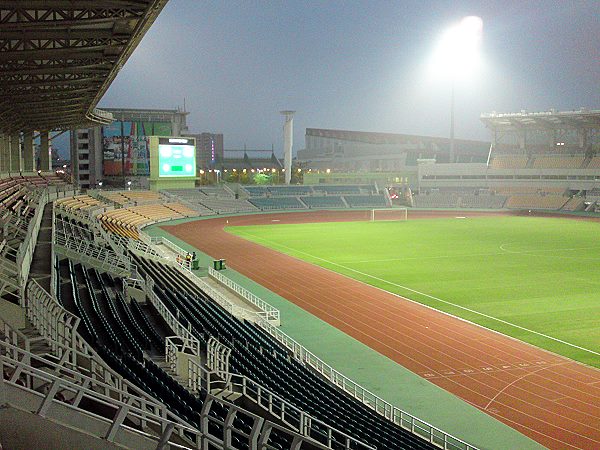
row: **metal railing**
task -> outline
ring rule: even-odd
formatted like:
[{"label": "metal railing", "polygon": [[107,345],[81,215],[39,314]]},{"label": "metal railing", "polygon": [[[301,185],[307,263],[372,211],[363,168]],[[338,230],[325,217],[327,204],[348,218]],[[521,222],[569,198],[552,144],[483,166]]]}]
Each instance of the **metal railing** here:
[{"label": "metal railing", "polygon": [[189,330],[181,324],[177,318],[173,315],[153,291],[154,281],[148,277],[146,279],[146,295],[148,299],[170,328],[177,336],[189,343],[197,342],[192,347],[197,351],[196,355],[200,356],[200,349],[199,342]]},{"label": "metal railing", "polygon": [[278,326],[280,322],[280,311],[275,308],[254,294],[221,273],[209,266],[208,271],[209,275],[225,286],[233,291],[249,302],[256,306],[261,311],[256,313],[260,317],[271,322],[275,322]]},{"label": "metal railing", "polygon": [[57,228],[54,237],[55,241],[53,243],[56,247],[56,252],[77,261],[82,261],[104,271],[116,274],[120,276],[130,276],[132,269],[132,264],[127,256],[118,254],[113,251],[95,244],[84,239],[77,239],[62,230]]},{"label": "metal railing", "polygon": [[[341,443],[345,449],[371,449],[373,448],[311,416],[258,383],[245,376],[237,374],[228,374],[231,376],[227,381],[223,381],[216,372],[208,370],[189,357],[187,363],[188,386],[196,392],[203,386],[209,393],[215,385],[222,389],[232,389],[241,393],[267,411],[273,414],[279,419],[302,435],[313,439],[318,432],[311,427],[312,423],[320,424],[322,428],[327,430],[327,438],[330,445],[336,444],[338,449]],[[171,369],[175,371],[179,368],[179,354],[186,346],[192,351],[192,356],[200,356],[199,352],[195,355],[197,340],[190,331],[181,325],[178,320],[166,307],[152,289],[154,282],[151,277],[147,277],[146,282],[148,297],[159,313],[182,342],[177,343],[173,337],[166,338],[166,359]]]},{"label": "metal railing", "polygon": [[233,303],[224,295],[208,284],[203,280],[191,275],[195,278],[196,284],[228,313],[238,318],[252,321],[256,321],[259,313],[247,309]]},{"label": "metal railing", "polygon": [[420,436],[430,442],[446,450],[477,450],[475,447],[404,411],[371,392],[338,371],[282,331],[265,320],[258,320],[256,324],[289,349],[297,359],[311,367],[325,378],[387,419],[400,426]]}]

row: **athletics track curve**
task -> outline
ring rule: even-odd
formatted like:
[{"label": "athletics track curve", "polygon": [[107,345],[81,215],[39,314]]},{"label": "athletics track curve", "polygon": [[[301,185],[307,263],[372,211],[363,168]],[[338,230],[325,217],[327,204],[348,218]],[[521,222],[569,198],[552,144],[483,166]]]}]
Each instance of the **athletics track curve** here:
[{"label": "athletics track curve", "polygon": [[[237,225],[308,222],[365,220],[365,211],[316,211],[314,212],[264,214],[202,220],[161,228],[209,255],[226,259],[230,267],[437,385],[454,394],[483,411],[551,449],[600,449],[600,371],[560,356],[426,307],[328,270],[280,253],[227,233],[222,229],[226,224]],[[456,216],[457,211],[411,212],[409,218]],[[482,212],[459,212],[463,216],[490,215]]]}]

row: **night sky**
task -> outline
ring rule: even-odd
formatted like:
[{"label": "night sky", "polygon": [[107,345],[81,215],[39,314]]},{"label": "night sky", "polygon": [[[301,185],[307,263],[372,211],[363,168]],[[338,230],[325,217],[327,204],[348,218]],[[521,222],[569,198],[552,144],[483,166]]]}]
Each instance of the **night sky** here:
[{"label": "night sky", "polygon": [[443,31],[465,16],[476,15],[483,19],[482,65],[468,80],[456,81],[456,137],[489,140],[489,134],[479,120],[480,112],[505,112],[577,109],[581,107],[600,110],[600,0],[580,1],[565,0],[547,1],[524,0],[486,1],[226,1],[170,0],[98,106],[103,107],[172,108],[183,106],[184,97],[190,114],[188,124],[193,132],[210,131],[224,133],[225,148],[270,148],[272,143],[281,154],[283,118],[277,113],[284,108],[296,110],[294,151],[303,148],[305,127],[448,136],[451,82],[444,69],[431,70],[430,58]]}]

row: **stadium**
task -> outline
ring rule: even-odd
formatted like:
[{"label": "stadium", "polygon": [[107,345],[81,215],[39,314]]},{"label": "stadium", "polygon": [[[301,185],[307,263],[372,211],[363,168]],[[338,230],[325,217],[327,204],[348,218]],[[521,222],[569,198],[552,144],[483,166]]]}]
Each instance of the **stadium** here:
[{"label": "stadium", "polygon": [[[224,149],[223,134],[190,132],[188,112],[184,109],[98,108],[98,104],[165,7],[168,0],[70,2],[59,0],[16,2],[0,0],[0,188],[2,232],[0,246],[0,448],[122,448],[264,450],[333,449],[600,449],[600,296],[597,273],[600,249],[596,244],[600,219],[600,110],[483,112],[478,120],[489,132],[490,140],[455,139],[453,124],[450,137],[306,127],[305,148],[292,155],[294,111],[283,110],[283,158],[273,150]],[[71,165],[53,164],[52,142],[69,132]]]}]

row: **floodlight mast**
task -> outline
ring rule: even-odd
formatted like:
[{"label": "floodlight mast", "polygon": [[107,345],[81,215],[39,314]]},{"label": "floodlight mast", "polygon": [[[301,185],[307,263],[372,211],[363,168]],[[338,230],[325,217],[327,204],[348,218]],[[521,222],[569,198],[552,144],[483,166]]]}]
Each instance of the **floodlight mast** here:
[{"label": "floodlight mast", "polygon": [[285,184],[290,184],[291,178],[292,153],[293,139],[293,118],[295,111],[287,110],[279,112],[285,116],[284,129],[283,127],[284,135],[284,158],[285,180]]},{"label": "floodlight mast", "polygon": [[443,56],[450,70],[451,82],[451,100],[450,123],[450,162],[454,162],[455,158],[455,85],[457,76],[460,71],[467,71],[471,70],[477,59],[479,47],[482,36],[482,19],[475,16],[469,16],[462,19],[460,23],[447,31],[442,42],[443,48]]}]

